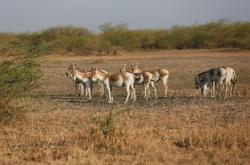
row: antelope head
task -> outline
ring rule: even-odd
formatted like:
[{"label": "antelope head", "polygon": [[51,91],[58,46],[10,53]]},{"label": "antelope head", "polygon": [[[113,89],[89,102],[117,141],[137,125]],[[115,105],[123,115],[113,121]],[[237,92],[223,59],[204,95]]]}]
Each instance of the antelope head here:
[{"label": "antelope head", "polygon": [[134,73],[140,73],[144,71],[138,66],[138,63],[134,64],[131,64],[133,74]]},{"label": "antelope head", "polygon": [[122,64],[120,67],[120,72],[122,73],[127,71],[126,66],[126,64]]},{"label": "antelope head", "polygon": [[92,81],[95,82],[97,81],[99,77],[99,73],[97,67],[92,67]]}]

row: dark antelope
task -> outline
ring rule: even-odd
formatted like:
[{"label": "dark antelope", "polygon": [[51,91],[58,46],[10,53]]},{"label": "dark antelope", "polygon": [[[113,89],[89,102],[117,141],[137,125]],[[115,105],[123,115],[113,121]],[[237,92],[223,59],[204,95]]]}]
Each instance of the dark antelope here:
[{"label": "dark antelope", "polygon": [[195,85],[198,90],[200,87],[202,95],[205,96],[207,93],[209,88],[211,88],[211,97],[214,98],[216,94],[216,89],[218,92],[218,97],[221,89],[222,91],[225,85],[225,95],[223,96],[227,97],[228,88],[230,88],[230,94],[232,94],[233,93],[235,88],[235,84],[237,80],[235,70],[229,67],[216,67],[218,68],[213,68],[206,71],[198,74],[195,78]]}]

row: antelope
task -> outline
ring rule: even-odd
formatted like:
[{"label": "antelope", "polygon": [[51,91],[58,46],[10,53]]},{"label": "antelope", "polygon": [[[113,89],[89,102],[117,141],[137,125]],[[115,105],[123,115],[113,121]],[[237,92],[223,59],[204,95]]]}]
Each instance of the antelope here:
[{"label": "antelope", "polygon": [[84,94],[84,88],[85,88],[83,83],[78,79],[77,79],[74,81],[72,76],[71,74],[71,70],[74,68],[76,68],[74,64],[71,64],[68,69],[65,73],[67,77],[71,78],[74,82],[75,84],[75,92],[76,96],[83,96]]},{"label": "antelope", "polygon": [[[76,89],[77,87],[77,83],[80,83],[82,85],[82,89],[84,86],[85,90],[85,97],[88,97],[89,100],[91,100],[92,96],[93,83],[92,80],[92,71],[81,70],[78,68],[73,64],[72,63],[68,70],[67,74],[76,82]],[[100,96],[102,97],[104,94],[104,88],[103,84],[99,83],[97,83],[101,85],[100,88]],[[103,72],[107,73],[106,71],[102,70]]]},{"label": "antelope", "polygon": [[[84,92],[84,86],[81,81],[77,79],[75,82],[73,79],[72,80],[74,81],[75,85],[75,95],[78,96],[83,96]],[[70,74],[69,72],[65,72],[66,76],[72,78]]]},{"label": "antelope", "polygon": [[202,88],[201,89],[202,96],[204,96],[207,94],[208,88],[212,88],[211,93],[211,97],[214,98],[215,96],[215,89],[217,89],[219,95],[220,88],[222,88],[224,82],[225,82],[227,74],[227,71],[225,67],[216,67],[218,68],[213,68],[206,71],[198,74],[195,78],[195,85],[196,89]]},{"label": "antelope", "polygon": [[[152,81],[157,82],[160,80],[161,80],[164,88],[164,97],[167,97],[168,83],[167,85],[169,75],[169,71],[166,69],[162,69],[164,68],[160,69],[159,69],[148,71],[146,71],[150,73],[154,76],[153,77]],[[132,72],[135,73],[142,73],[144,72],[143,69],[138,66],[139,65],[132,64]]]},{"label": "antelope", "polygon": [[226,72],[226,77],[224,81],[226,87],[225,92],[225,97],[227,97],[228,88],[230,88],[229,95],[233,95],[235,88],[235,87],[237,80],[236,73],[234,69],[230,67],[225,67],[227,74]]},{"label": "antelope", "polygon": [[127,103],[130,96],[131,94],[131,99],[133,99],[133,101],[136,101],[136,92],[134,86],[134,84],[135,78],[133,74],[128,72],[116,73],[106,73],[99,69],[95,68],[93,68],[92,71],[92,81],[100,81],[105,87],[107,91],[108,95],[108,103],[112,103],[113,101],[112,91],[112,87],[125,87],[127,95],[125,101],[124,100],[125,105]]},{"label": "antelope", "polygon": [[91,78],[92,76],[92,72],[85,71],[85,72],[80,71],[78,68],[76,68],[71,71],[71,72],[73,80],[77,81],[75,80],[77,80],[81,81],[84,85],[85,87],[86,93],[85,93],[88,98],[88,100],[91,100],[92,96],[92,88],[93,86]]},{"label": "antelope", "polygon": [[[157,99],[157,93],[153,80],[153,74],[149,72],[142,72],[140,73],[132,73],[136,76],[135,79],[135,84],[142,85],[144,85],[144,96],[146,99],[147,100],[150,96],[150,90],[149,86],[152,85],[150,86],[154,89],[155,95],[155,99]],[[120,66],[120,71],[121,73],[126,72],[130,72],[126,69],[126,65],[124,64]]]}]

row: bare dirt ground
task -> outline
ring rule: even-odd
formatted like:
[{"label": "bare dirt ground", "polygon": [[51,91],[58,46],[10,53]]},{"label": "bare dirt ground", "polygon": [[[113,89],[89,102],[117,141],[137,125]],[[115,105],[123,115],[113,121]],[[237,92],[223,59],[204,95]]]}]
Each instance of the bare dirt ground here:
[{"label": "bare dirt ground", "polygon": [[[16,101],[16,104],[27,105],[27,109],[22,117],[8,125],[0,127],[0,164],[32,164],[37,163],[50,164],[247,164],[250,160],[250,83],[250,51],[204,50],[184,50],[177,51],[141,52],[123,53],[113,56],[76,56],[48,55],[40,58],[43,74],[40,87],[32,95]],[[74,89],[72,81],[65,76],[65,71],[71,63],[75,63],[79,68],[86,69],[96,66],[111,72],[118,72],[120,64],[138,63],[141,67],[146,69],[167,68],[170,73],[168,98],[163,98],[162,82],[156,83],[159,99],[154,101],[153,94],[151,99],[147,101],[143,98],[143,86],[136,86],[138,98],[136,103],[123,104],[125,93],[125,89],[114,89],[114,104],[110,105],[102,98],[98,96],[99,87],[95,85],[93,101],[85,101],[74,95]],[[198,73],[207,69],[220,66],[230,66],[235,69],[238,76],[238,82],[234,96],[224,99],[201,98],[199,92],[194,87],[194,76]]]}]

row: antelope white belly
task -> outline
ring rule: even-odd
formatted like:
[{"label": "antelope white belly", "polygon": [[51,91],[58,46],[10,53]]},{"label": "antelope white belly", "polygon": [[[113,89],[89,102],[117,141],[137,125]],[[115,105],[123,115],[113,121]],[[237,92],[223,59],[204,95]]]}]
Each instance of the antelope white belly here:
[{"label": "antelope white belly", "polygon": [[121,80],[117,80],[119,81],[113,81],[109,84],[111,84],[111,86],[122,87],[123,85],[123,81]]}]

